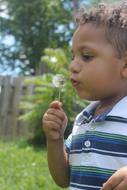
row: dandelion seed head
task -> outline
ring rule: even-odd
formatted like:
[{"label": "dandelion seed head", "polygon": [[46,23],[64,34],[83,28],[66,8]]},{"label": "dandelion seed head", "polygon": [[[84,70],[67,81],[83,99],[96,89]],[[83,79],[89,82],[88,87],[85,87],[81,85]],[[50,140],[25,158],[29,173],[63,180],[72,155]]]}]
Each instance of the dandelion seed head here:
[{"label": "dandelion seed head", "polygon": [[53,77],[53,81],[52,81],[54,86],[57,88],[59,88],[63,87],[65,83],[65,79],[63,75],[62,74],[58,74]]}]

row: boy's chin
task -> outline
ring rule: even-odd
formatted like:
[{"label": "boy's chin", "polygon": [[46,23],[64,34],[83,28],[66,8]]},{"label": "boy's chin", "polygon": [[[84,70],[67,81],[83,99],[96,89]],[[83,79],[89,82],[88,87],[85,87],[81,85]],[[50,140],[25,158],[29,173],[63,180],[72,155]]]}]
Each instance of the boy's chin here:
[{"label": "boy's chin", "polygon": [[77,93],[77,94],[80,98],[84,100],[93,101],[94,100],[91,96],[84,94]]},{"label": "boy's chin", "polygon": [[81,99],[89,101],[98,101],[99,99],[99,98],[91,96],[92,95],[86,94],[77,93],[77,94]]}]

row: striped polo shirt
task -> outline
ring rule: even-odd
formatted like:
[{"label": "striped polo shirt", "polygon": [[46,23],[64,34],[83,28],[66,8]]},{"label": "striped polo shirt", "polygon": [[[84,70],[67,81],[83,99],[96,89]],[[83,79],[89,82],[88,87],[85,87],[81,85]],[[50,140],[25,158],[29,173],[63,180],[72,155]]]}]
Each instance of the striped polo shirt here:
[{"label": "striped polo shirt", "polygon": [[107,110],[106,112],[95,118],[93,118],[92,113],[95,109],[99,102],[94,102],[81,112],[76,118],[73,129],[71,134],[66,141],[65,146],[67,151],[69,155],[70,175],[70,190],[100,190],[103,184],[114,172],[122,167],[127,165],[127,95],[117,103],[111,110]]}]

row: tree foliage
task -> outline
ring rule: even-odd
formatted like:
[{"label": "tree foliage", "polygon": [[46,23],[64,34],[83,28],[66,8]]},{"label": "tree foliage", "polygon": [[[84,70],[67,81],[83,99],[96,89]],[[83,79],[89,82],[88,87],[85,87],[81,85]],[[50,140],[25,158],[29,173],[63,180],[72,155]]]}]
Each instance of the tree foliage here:
[{"label": "tree foliage", "polygon": [[7,0],[1,0],[6,6],[8,12],[6,17],[0,17],[0,23],[1,29],[0,34],[3,38],[8,35],[13,36],[14,38],[14,42],[13,46],[9,47],[5,46],[5,44],[1,42],[1,48],[0,50],[1,56],[0,64],[4,62],[11,61],[18,64],[13,66],[13,68],[18,65],[22,70],[24,71],[30,68],[32,72],[33,71],[37,71],[41,56],[44,49],[48,47],[52,48],[56,48],[63,47],[67,46],[69,41],[70,41],[72,29],[72,23],[71,25],[72,15],[70,10],[71,8],[69,2],[60,0],[53,0],[55,1],[47,0]]}]

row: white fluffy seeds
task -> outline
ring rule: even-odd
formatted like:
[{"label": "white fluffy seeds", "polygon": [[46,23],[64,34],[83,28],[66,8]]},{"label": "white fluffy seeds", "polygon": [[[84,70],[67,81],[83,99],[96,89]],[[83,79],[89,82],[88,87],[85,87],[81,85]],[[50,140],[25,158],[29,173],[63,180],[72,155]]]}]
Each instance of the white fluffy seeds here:
[{"label": "white fluffy seeds", "polygon": [[65,83],[65,79],[63,75],[62,74],[58,74],[54,76],[52,81],[54,86],[59,89],[58,101],[59,99],[59,102],[61,97],[61,93],[62,87],[63,87]]},{"label": "white fluffy seeds", "polygon": [[53,84],[56,88],[60,88],[64,86],[65,80],[62,74],[58,74],[54,76],[53,79]]}]

